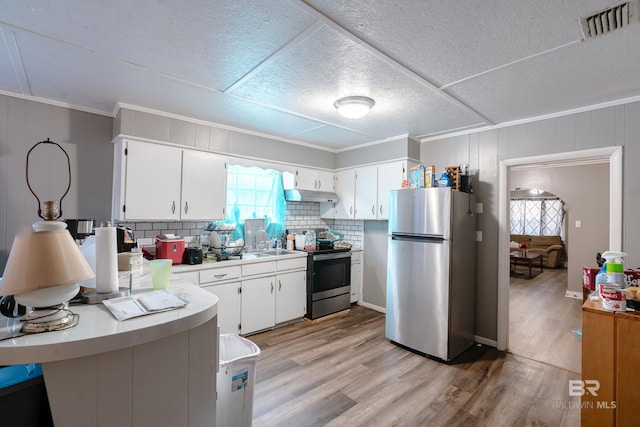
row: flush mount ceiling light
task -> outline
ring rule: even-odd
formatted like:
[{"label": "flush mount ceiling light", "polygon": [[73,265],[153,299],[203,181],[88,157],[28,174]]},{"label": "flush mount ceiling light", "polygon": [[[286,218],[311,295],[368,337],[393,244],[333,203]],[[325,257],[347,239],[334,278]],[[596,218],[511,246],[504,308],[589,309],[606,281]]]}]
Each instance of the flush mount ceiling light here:
[{"label": "flush mount ceiling light", "polygon": [[349,96],[339,99],[334,102],[334,106],[343,117],[350,119],[358,119],[363,117],[368,114],[371,109],[375,104],[374,100],[368,97],[360,96]]}]

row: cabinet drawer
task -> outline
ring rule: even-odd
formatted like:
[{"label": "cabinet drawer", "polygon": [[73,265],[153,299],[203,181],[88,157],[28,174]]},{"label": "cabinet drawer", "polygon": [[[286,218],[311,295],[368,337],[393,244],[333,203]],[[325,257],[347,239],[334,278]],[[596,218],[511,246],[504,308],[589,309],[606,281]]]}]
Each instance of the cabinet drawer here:
[{"label": "cabinet drawer", "polygon": [[277,267],[278,271],[290,270],[297,269],[306,269],[307,263],[307,257],[299,257],[297,258],[277,260]]},{"label": "cabinet drawer", "polygon": [[272,262],[264,262],[247,264],[242,266],[242,276],[247,276],[263,274],[272,273],[276,272],[276,262],[270,261]]},{"label": "cabinet drawer", "polygon": [[201,271],[200,272],[200,284],[220,282],[232,279],[236,279],[240,278],[241,272],[240,266],[231,266],[229,267],[217,268]]}]

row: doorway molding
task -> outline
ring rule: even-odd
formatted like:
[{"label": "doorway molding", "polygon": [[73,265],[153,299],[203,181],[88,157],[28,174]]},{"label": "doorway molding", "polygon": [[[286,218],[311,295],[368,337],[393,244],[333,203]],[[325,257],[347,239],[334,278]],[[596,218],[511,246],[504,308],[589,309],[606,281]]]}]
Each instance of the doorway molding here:
[{"label": "doorway molding", "polygon": [[498,257],[498,305],[497,328],[497,350],[508,350],[509,304],[508,290],[509,286],[509,223],[508,219],[509,207],[509,173],[512,167],[537,164],[547,166],[571,166],[588,162],[609,164],[609,191],[610,195],[609,212],[609,249],[617,251],[622,251],[623,189],[623,150],[621,146],[594,149],[529,157],[500,160],[499,168],[499,203],[498,216],[499,224]]}]

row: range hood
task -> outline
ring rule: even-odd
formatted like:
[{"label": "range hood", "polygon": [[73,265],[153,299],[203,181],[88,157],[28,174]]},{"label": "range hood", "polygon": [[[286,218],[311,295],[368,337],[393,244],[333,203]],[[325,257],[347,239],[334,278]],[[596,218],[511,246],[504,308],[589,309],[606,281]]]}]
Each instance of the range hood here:
[{"label": "range hood", "polygon": [[318,202],[329,202],[333,203],[338,201],[338,197],[336,193],[320,191],[304,190],[284,190],[286,201]]}]

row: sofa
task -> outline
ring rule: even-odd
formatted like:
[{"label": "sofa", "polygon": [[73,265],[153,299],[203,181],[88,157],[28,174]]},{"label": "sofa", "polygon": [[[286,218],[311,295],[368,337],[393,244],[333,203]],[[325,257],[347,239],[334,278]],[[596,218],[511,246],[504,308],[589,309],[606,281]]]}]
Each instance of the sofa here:
[{"label": "sofa", "polygon": [[539,236],[515,234],[510,234],[510,251],[519,251],[520,242],[526,242],[528,246],[527,251],[530,253],[538,253],[542,255],[542,261],[543,267],[552,268],[563,267],[565,258],[565,247],[560,236]]}]

